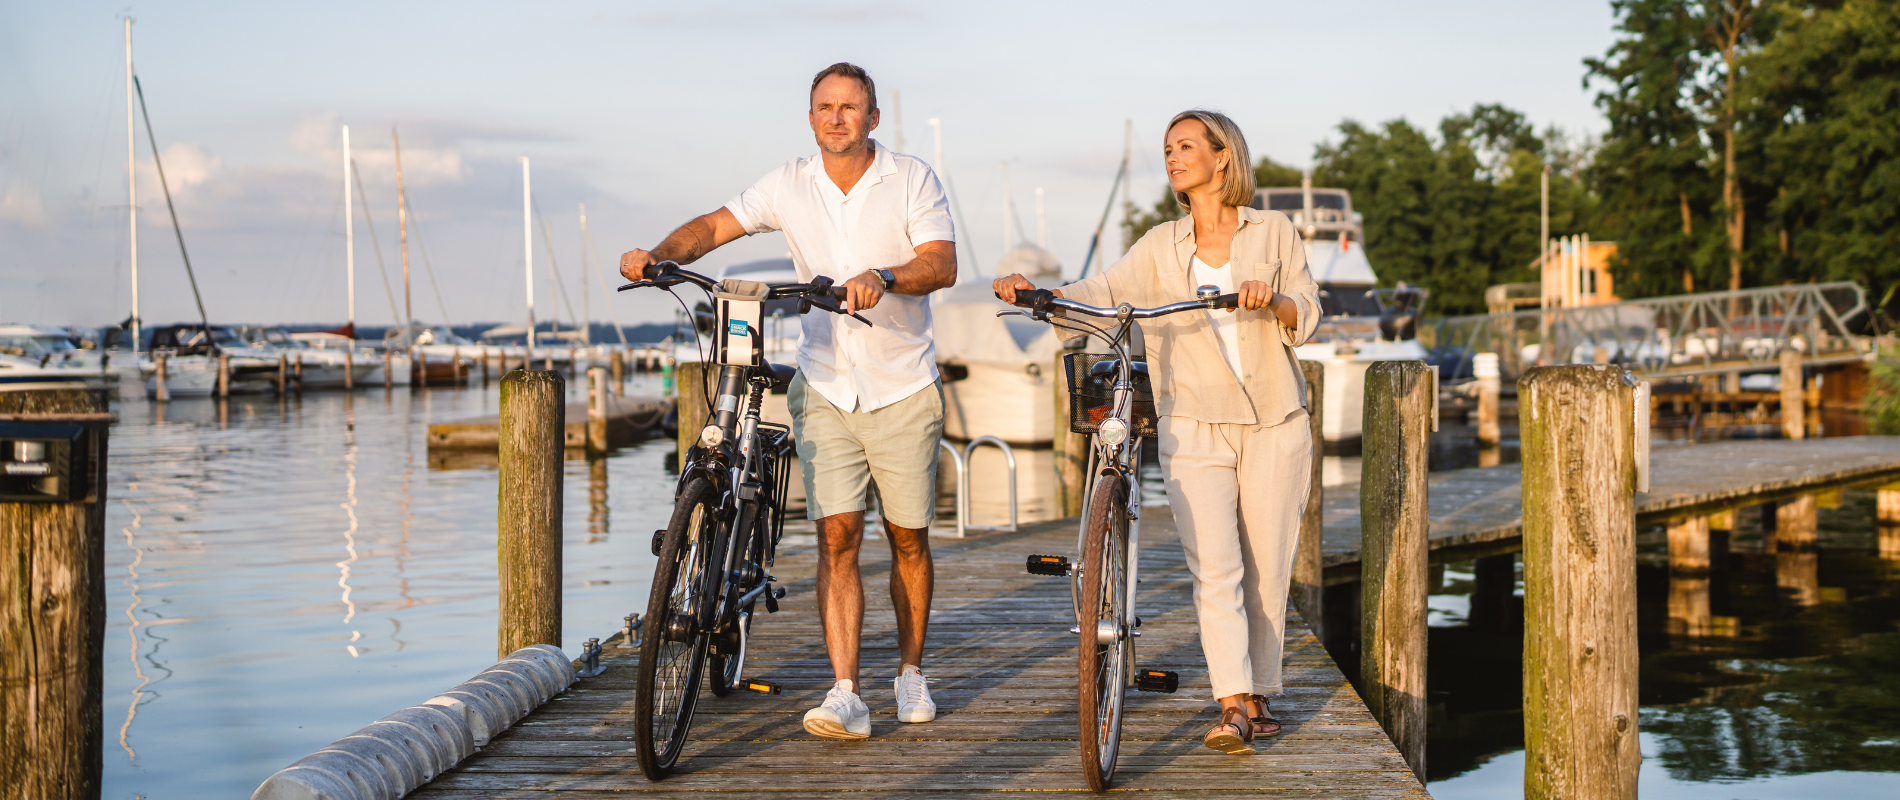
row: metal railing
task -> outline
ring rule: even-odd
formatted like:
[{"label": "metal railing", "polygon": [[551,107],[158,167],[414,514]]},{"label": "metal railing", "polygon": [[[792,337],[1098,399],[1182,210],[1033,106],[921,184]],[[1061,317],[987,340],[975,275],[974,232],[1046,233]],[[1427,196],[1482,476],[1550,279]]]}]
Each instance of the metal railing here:
[{"label": "metal railing", "polygon": [[[940,450],[949,455],[957,471],[957,495],[956,506],[958,538],[966,537],[969,530],[1015,532],[1018,528],[1018,504],[1017,463],[1011,446],[1002,439],[992,436],[981,436],[971,441],[960,451],[947,440],[939,439]],[[1009,521],[1007,525],[970,525],[970,482],[968,468],[970,454],[979,446],[985,444],[994,445],[1002,451],[1007,463],[1007,479],[1009,487]]]},{"label": "metal railing", "polygon": [[1471,360],[1478,352],[1497,352],[1503,381],[1515,381],[1528,366],[1606,363],[1622,365],[1643,379],[1663,379],[1741,371],[1776,369],[1781,350],[1796,349],[1808,366],[1864,359],[1872,347],[1867,339],[1852,334],[1846,324],[1868,309],[1863,288],[1851,282],[1780,286],[1643,299],[1621,303],[1444,318],[1422,324],[1421,339],[1428,339],[1448,384],[1471,379]]}]

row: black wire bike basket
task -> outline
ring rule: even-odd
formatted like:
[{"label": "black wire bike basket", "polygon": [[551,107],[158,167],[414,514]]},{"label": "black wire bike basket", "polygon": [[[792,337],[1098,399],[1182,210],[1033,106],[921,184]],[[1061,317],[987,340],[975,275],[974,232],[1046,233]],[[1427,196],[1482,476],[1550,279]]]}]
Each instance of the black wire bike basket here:
[{"label": "black wire bike basket", "polygon": [[[1095,364],[1116,358],[1113,354],[1073,353],[1064,356],[1064,372],[1071,398],[1070,423],[1072,432],[1086,435],[1095,433],[1101,421],[1113,412],[1113,386],[1116,379],[1115,370],[1101,375],[1091,374]],[[1137,437],[1156,437],[1156,411],[1150,381],[1144,373],[1136,372],[1131,376],[1134,386],[1132,432]]]}]

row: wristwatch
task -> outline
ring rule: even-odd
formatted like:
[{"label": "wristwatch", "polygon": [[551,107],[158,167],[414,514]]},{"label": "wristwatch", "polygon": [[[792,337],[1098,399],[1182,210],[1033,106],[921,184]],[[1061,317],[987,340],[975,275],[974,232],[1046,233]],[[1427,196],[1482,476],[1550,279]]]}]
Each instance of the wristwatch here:
[{"label": "wristwatch", "polygon": [[894,273],[888,269],[874,269],[873,272],[883,281],[883,290],[887,292],[891,291],[895,287],[896,279]]}]

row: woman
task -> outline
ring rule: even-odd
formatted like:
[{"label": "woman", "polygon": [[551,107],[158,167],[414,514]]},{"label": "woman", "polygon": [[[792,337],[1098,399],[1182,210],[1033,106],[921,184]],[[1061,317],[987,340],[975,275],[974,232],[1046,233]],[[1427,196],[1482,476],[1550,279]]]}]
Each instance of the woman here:
[{"label": "woman", "polygon": [[[1249,208],[1255,189],[1248,148],[1237,126],[1223,114],[1195,109],[1175,115],[1163,141],[1169,185],[1187,217],[1153,227],[1119,262],[1097,276],[1056,290],[1056,295],[1090,305],[1151,307],[1194,299],[1196,286],[1211,285],[1239,294],[1239,309],[1176,314],[1142,322],[1157,407],[1159,454],[1168,494],[1194,583],[1194,599],[1212,688],[1222,707],[1220,721],[1204,738],[1206,746],[1230,754],[1252,754],[1252,739],[1280,731],[1266,698],[1281,693],[1281,662],[1289,573],[1308,492],[1313,445],[1305,405],[1306,385],[1293,352],[1316,328],[1321,308],[1299,236],[1285,214]],[[1006,300],[1037,287],[1018,274],[996,279],[995,291]]]}]

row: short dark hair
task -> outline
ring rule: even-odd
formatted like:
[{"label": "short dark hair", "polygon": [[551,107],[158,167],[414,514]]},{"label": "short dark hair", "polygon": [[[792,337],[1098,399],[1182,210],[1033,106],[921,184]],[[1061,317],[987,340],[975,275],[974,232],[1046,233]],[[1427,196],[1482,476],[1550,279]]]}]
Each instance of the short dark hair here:
[{"label": "short dark hair", "polygon": [[869,99],[869,103],[866,113],[876,112],[878,108],[874,81],[862,67],[846,62],[839,62],[825,68],[812,79],[811,93],[815,93],[818,86],[825,78],[834,75],[856,80],[862,85]]}]

